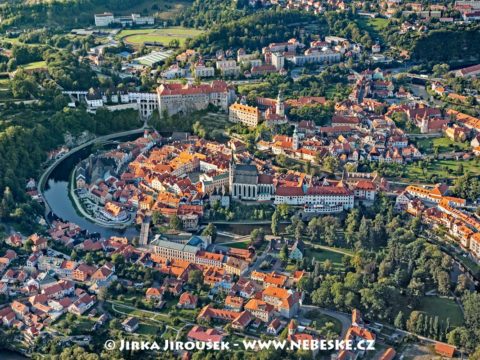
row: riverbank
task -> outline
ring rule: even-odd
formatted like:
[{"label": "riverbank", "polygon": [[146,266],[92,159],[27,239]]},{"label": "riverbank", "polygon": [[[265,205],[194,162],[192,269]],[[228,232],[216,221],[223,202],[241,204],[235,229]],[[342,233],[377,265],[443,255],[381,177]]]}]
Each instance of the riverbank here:
[{"label": "riverbank", "polygon": [[101,220],[89,214],[84,208],[80,201],[80,200],[75,192],[75,188],[74,173],[75,175],[78,164],[72,172],[69,181],[69,197],[73,203],[75,208],[80,214],[82,216],[91,222],[100,226],[108,228],[117,229],[125,229],[133,225],[134,218],[130,217],[129,221],[125,223],[119,224],[113,223],[108,223]]},{"label": "riverbank", "polygon": [[131,137],[143,133],[144,128],[113,134],[93,139],[89,143],[82,145],[70,150],[66,155],[52,163],[42,174],[39,181],[39,191],[42,195],[45,205],[45,216],[48,222],[57,217],[76,224],[90,233],[98,233],[101,237],[108,238],[112,236],[127,237],[132,238],[138,235],[138,230],[133,226],[128,226],[121,228],[113,228],[104,226],[93,222],[89,219],[85,218],[69,195],[70,191],[71,175],[75,166],[82,160],[89,156],[95,143],[103,144],[116,139]]}]

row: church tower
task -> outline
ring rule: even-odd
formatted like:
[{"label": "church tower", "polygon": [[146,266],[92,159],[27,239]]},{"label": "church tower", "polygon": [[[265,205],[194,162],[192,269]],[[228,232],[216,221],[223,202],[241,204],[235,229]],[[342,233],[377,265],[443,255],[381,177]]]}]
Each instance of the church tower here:
[{"label": "church tower", "polygon": [[292,137],[292,146],[293,150],[298,150],[299,146],[299,137],[297,131],[297,129],[296,126]]},{"label": "church tower", "polygon": [[233,185],[234,181],[235,165],[234,152],[232,148],[231,151],[231,158],[229,166],[229,191],[230,195],[233,195]]},{"label": "church tower", "polygon": [[422,119],[420,129],[422,134],[424,134],[428,133],[428,122],[426,118],[426,116],[425,115]]},{"label": "church tower", "polygon": [[276,114],[283,117],[284,115],[285,117],[285,111],[284,104],[283,95],[281,91],[279,91],[276,103]]}]

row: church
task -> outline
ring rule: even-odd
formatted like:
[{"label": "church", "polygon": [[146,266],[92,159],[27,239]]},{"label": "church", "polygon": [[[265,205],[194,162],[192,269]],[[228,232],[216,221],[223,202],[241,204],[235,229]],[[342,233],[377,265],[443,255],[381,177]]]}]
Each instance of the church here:
[{"label": "church", "polygon": [[273,176],[265,174],[259,174],[257,167],[253,164],[239,164],[235,163],[234,157],[232,152],[232,157],[229,168],[229,189],[232,199],[255,201],[268,201],[272,199],[275,191],[273,181]]}]

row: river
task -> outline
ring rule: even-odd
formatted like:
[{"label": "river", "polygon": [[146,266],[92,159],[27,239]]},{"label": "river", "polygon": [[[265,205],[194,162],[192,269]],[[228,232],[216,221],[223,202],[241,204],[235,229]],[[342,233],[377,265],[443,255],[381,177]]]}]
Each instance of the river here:
[{"label": "river", "polygon": [[5,360],[24,360],[28,359],[28,358],[18,353],[10,351],[11,350],[0,349],[0,359]]},{"label": "river", "polygon": [[[53,213],[64,220],[69,221],[92,233],[99,233],[102,237],[107,238],[111,236],[125,236],[130,239],[138,235],[138,231],[133,227],[122,229],[107,228],[91,222],[80,215],[75,208],[69,196],[69,179],[73,170],[78,163],[90,155],[93,146],[89,146],[80,150],[64,159],[52,172],[47,181],[43,195],[50,206]],[[131,135],[129,139],[122,138],[123,141],[132,139]],[[132,138],[138,138],[139,135],[136,135]]]}]

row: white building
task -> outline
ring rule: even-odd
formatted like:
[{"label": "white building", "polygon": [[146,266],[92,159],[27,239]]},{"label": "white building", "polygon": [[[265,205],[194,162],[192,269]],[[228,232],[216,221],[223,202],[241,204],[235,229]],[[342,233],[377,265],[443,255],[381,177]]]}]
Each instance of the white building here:
[{"label": "white building", "polygon": [[155,110],[158,109],[158,99],[157,94],[153,93],[128,93],[129,103],[134,103],[138,104],[139,112],[142,117],[150,117]]},{"label": "white building", "polygon": [[222,60],[216,62],[216,68],[220,70],[221,74],[224,76],[236,76],[240,74],[240,66],[238,66],[236,60]]},{"label": "white building", "polygon": [[274,200],[274,204],[307,205],[310,207],[318,205],[322,205],[328,207],[335,207],[342,204],[344,211],[354,207],[354,193],[345,187],[331,186],[314,186],[306,189],[299,187],[280,187],[276,189]]},{"label": "white building", "polygon": [[106,12],[102,14],[95,14],[94,17],[95,22],[95,26],[100,27],[106,27],[113,23],[114,23],[114,15],[111,13]]},{"label": "white building", "polygon": [[184,77],[186,74],[185,70],[178,66],[178,64],[173,64],[175,65],[171,65],[168,69],[161,72],[161,77],[165,79],[172,79]]},{"label": "white building", "polygon": [[330,64],[334,63],[339,62],[341,58],[341,54],[330,49],[324,49],[320,50],[316,49],[310,49],[303,54],[305,55],[297,55],[291,58],[291,60],[295,65],[300,66],[309,63],[325,63]]},{"label": "white building", "polygon": [[197,65],[196,65],[194,69],[194,76],[197,78],[203,78],[210,77],[214,77],[215,73],[215,69],[212,67],[206,67],[205,65],[201,64]]},{"label": "white building", "polygon": [[95,26],[100,27],[106,27],[112,24],[119,24],[123,26],[140,25],[154,25],[154,17],[150,16],[142,16],[139,14],[132,14],[129,16],[123,16],[115,17],[112,13],[106,12],[102,14],[95,14],[94,17],[95,22]]},{"label": "white building", "polygon": [[284,69],[285,58],[281,53],[272,53],[271,58],[272,65],[278,70],[281,70],[283,67]]}]

